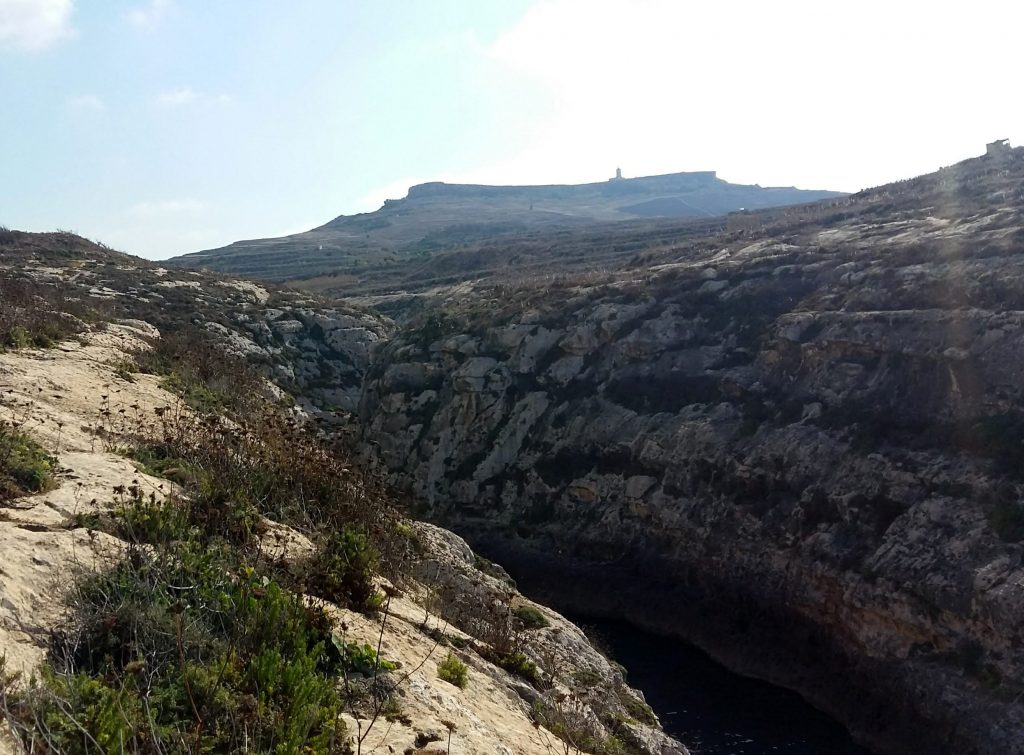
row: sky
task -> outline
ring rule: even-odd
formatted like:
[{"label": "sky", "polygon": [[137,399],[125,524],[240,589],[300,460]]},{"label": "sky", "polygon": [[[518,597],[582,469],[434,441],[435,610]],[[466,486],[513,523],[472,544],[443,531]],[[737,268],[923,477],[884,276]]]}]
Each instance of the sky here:
[{"label": "sky", "polygon": [[985,143],[1001,137],[1024,145],[1024,98],[1019,96],[1020,44],[1024,4],[1005,0],[808,2],[801,0],[51,0],[0,0],[0,225],[26,230],[71,230],[121,250],[157,259],[253,238],[299,233],[343,214],[371,211],[416,183],[434,180],[498,184],[574,183],[605,180],[620,166],[626,177],[711,169],[732,182],[852,191],[920,174],[983,152]]}]

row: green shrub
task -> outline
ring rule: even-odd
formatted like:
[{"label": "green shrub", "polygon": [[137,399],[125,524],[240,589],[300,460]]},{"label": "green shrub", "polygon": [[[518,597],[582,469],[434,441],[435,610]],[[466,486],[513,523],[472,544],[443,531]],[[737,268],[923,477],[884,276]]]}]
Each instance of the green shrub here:
[{"label": "green shrub", "polygon": [[437,667],[437,674],[440,679],[463,689],[468,685],[468,667],[453,653],[449,653],[445,660],[439,663]]},{"label": "green shrub", "polygon": [[160,500],[152,491],[146,498],[137,484],[114,488],[119,500],[113,511],[113,533],[130,541],[150,544],[188,539],[205,544],[228,544],[238,547],[252,546],[265,527],[264,521],[255,507],[241,496],[233,497],[231,492],[220,487],[203,484],[197,494],[183,498],[175,496]]},{"label": "green shrub", "polygon": [[598,755],[626,755],[631,751],[619,738],[613,735],[609,735],[599,744],[595,751]]},{"label": "green shrub", "polygon": [[111,366],[116,376],[125,381],[131,383],[135,383],[134,373],[139,371],[138,365],[133,360],[127,359],[120,359],[111,364]]},{"label": "green shrub", "polygon": [[173,455],[171,449],[160,443],[151,443],[143,445],[138,445],[129,449],[126,455],[135,461],[140,471],[155,477],[165,478],[187,487],[195,487],[202,480],[202,470],[195,467],[187,460]]},{"label": "green shrub", "polygon": [[586,688],[591,688],[599,686],[603,681],[602,676],[595,671],[583,669],[574,672],[572,676],[574,681],[580,686]]},{"label": "green shrub", "polygon": [[425,348],[435,341],[457,332],[457,323],[453,317],[442,311],[431,311],[410,326],[409,337],[421,346]]},{"label": "green shrub", "polygon": [[231,401],[231,397],[227,394],[212,389],[202,383],[190,380],[175,372],[163,378],[160,383],[160,387],[169,392],[179,396],[191,408],[202,413],[218,413],[226,410]]},{"label": "green shrub", "polygon": [[345,528],[326,537],[312,558],[308,572],[308,591],[323,599],[359,610],[373,608],[372,601],[377,595],[372,579],[377,561],[377,555],[368,538],[363,532],[351,527]]},{"label": "green shrub", "polygon": [[545,617],[543,613],[533,606],[524,604],[519,606],[514,609],[513,613],[522,623],[525,629],[530,630],[545,628],[550,626],[549,620]]},{"label": "green shrub", "polygon": [[342,752],[344,745],[339,678],[345,662],[334,643],[330,616],[239,561],[231,547],[174,538],[178,521],[150,519],[145,538],[157,544],[143,547],[131,541],[125,558],[107,570],[82,578],[68,599],[69,624],[57,634],[50,652],[51,665],[9,709],[16,731],[26,739],[44,740],[47,752],[229,752],[243,750],[283,753]]},{"label": "green shrub", "polygon": [[56,459],[48,454],[45,450],[23,432],[4,422],[0,422],[0,502],[31,493],[43,492],[55,486],[53,475],[57,465]]},{"label": "green shrub", "polygon": [[211,476],[206,476],[201,482],[198,494],[191,497],[187,505],[190,521],[204,531],[213,535],[218,535],[237,545],[246,545],[252,543],[254,539],[265,531],[265,524],[257,504],[246,489],[233,486]]},{"label": "green shrub", "polygon": [[[132,486],[126,493],[129,497],[121,501],[112,512],[112,533],[130,542],[152,544],[167,544],[192,538],[202,542],[208,541],[203,534],[192,529],[189,519],[189,502],[172,499],[157,500],[154,492],[146,499],[138,486]],[[104,523],[101,519],[97,519],[93,528],[101,528]]]},{"label": "green shrub", "polygon": [[2,341],[3,347],[16,350],[16,349],[29,348],[32,344],[32,337],[24,327],[16,325],[10,328],[4,335]]},{"label": "green shrub", "polygon": [[394,524],[394,534],[406,543],[409,550],[418,553],[423,553],[423,545],[419,533],[411,523],[399,520]]},{"label": "green shrub", "polygon": [[653,726],[657,725],[658,721],[653,709],[644,701],[637,697],[625,687],[618,688],[618,697],[628,715],[637,721]]},{"label": "green shrub", "polygon": [[531,660],[524,653],[517,651],[499,656],[495,659],[496,664],[507,671],[524,679],[536,688],[543,687],[541,675],[535,663]]},{"label": "green shrub", "polygon": [[357,672],[366,676],[371,676],[377,673],[384,673],[396,670],[398,666],[397,662],[388,661],[380,658],[374,648],[368,644],[348,643],[334,637],[334,643],[339,652],[344,666],[347,670]]}]

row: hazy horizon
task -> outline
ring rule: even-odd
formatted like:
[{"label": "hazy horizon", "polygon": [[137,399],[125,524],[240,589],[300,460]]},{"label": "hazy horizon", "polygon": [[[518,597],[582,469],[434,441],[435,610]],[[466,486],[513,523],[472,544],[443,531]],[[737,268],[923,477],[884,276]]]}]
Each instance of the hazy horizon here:
[{"label": "hazy horizon", "polygon": [[68,0],[0,0],[0,94],[13,117],[0,121],[0,159],[5,171],[0,197],[0,224],[26,230],[66,228],[131,253],[159,259],[247,239],[306,231],[342,214],[371,211],[416,183],[573,184],[606,180],[619,166],[628,177],[710,169],[734,183],[852,191],[931,171],[981,152],[992,139],[1024,140],[1024,104],[1014,97],[1015,31],[1024,9],[997,1],[919,10],[910,3],[865,2],[845,7],[800,1],[701,5],[660,0],[507,0],[498,4],[445,0],[430,4],[330,2],[123,0],[100,5]]}]

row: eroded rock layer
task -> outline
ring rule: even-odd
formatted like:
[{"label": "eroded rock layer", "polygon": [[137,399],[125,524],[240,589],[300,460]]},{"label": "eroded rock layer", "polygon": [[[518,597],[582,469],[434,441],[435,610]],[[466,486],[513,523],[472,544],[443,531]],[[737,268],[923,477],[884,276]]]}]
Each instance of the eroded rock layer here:
[{"label": "eroded rock layer", "polygon": [[852,197],[843,206],[738,217],[731,232],[651,252],[600,282],[549,281],[477,292],[411,321],[375,355],[361,401],[364,436],[394,480],[415,494],[432,516],[447,522],[566,606],[620,616],[697,641],[737,668],[794,687],[849,724],[859,737],[888,752],[1023,753],[1024,749],[1024,510],[1021,505],[1024,422],[1024,154],[1014,151]]}]

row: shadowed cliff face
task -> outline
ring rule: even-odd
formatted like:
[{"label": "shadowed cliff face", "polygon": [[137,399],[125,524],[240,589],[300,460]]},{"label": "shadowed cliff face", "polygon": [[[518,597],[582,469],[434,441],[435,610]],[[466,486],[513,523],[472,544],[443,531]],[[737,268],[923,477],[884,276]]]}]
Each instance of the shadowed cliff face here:
[{"label": "shadowed cliff face", "polygon": [[1015,151],[1004,160],[973,160],[932,175],[858,195],[839,211],[754,215],[728,233],[660,249],[604,284],[526,285],[475,291],[408,324],[373,358],[361,405],[365,436],[395,481],[415,494],[432,516],[446,521],[564,608],[618,617],[694,640],[736,668],[791,686],[848,723],[862,739],[890,752],[1024,753],[1024,564],[1024,510],[1021,505],[1024,422],[1024,156]]}]

